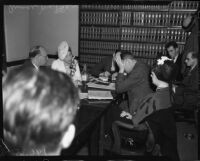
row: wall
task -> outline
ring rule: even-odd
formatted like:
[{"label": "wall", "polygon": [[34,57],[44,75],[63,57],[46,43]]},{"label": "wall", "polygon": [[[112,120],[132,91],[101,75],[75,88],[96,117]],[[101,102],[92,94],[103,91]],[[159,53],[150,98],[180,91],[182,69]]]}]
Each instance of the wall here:
[{"label": "wall", "polygon": [[48,54],[55,54],[57,50],[57,48],[60,42],[64,40],[67,40],[72,49],[73,54],[77,56],[78,54],[78,29],[79,23],[78,25],[79,20],[78,15],[78,6],[70,5],[67,5],[63,6],[38,6],[33,9],[30,10],[30,46],[39,45],[43,45],[47,50]]},{"label": "wall", "polygon": [[10,6],[5,6],[4,9],[4,21],[5,29],[6,49],[6,56],[7,62],[9,62],[17,60],[25,59],[28,57],[29,45],[29,12],[27,9],[17,8],[13,9],[15,10],[10,10],[12,9],[8,7]]}]

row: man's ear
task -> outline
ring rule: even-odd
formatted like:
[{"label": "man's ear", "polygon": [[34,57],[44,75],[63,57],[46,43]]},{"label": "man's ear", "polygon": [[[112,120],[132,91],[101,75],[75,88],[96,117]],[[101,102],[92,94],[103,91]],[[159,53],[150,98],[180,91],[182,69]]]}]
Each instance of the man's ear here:
[{"label": "man's ear", "polygon": [[61,141],[61,144],[63,148],[68,148],[71,144],[74,138],[75,134],[75,128],[74,124],[70,124]]},{"label": "man's ear", "polygon": [[127,58],[126,63],[128,66],[133,66],[135,64],[135,60],[128,59]]}]

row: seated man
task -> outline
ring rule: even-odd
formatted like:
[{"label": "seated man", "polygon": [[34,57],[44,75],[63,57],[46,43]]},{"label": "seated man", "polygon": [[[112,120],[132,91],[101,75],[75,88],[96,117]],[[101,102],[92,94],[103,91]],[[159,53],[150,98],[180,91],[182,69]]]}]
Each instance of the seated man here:
[{"label": "seated man", "polygon": [[[141,100],[146,96],[151,93],[152,93],[149,82],[149,73],[150,71],[147,65],[143,63],[136,60],[130,52],[126,51],[122,51],[118,53],[117,53],[114,59],[119,67],[119,71],[116,82],[116,93],[120,94],[125,92],[128,96],[128,110],[125,111],[129,113],[133,115],[139,106]],[[120,116],[120,114],[122,110],[123,109],[114,107],[109,109],[105,118],[106,126],[106,133],[110,133],[111,126],[113,121],[117,120]],[[123,74],[127,72],[127,75]]]},{"label": "seated man", "polygon": [[198,75],[198,53],[191,51],[192,52],[188,52],[188,54],[186,56],[185,62],[188,68],[188,70],[185,74],[183,80],[179,86],[174,85],[173,89],[175,94],[174,95],[174,100],[176,104],[183,104],[183,102],[190,102],[195,104],[197,100],[197,99],[196,95],[191,95],[191,97],[187,98],[183,98],[185,92],[187,92],[194,93],[198,91],[198,84],[199,80]]},{"label": "seated man", "polygon": [[79,103],[79,97],[78,92],[71,80],[67,75],[57,71],[52,70],[49,68],[45,68],[38,70],[34,70],[31,66],[23,69],[17,68],[9,72],[8,73],[3,81],[3,121],[5,145],[10,149],[11,155],[59,155],[61,149],[69,147],[75,135],[75,127],[72,123],[76,113],[77,107]]},{"label": "seated man", "polygon": [[181,81],[183,78],[181,71],[182,67],[182,54],[179,53],[178,45],[175,41],[172,41],[168,42],[165,46],[166,50],[168,54],[169,58],[171,58],[176,65],[176,76],[174,81]]},{"label": "seated man", "polygon": [[[149,74],[150,70],[148,66],[145,64],[141,62],[136,60],[132,54],[132,53],[126,51],[122,51],[122,52],[117,53],[114,58],[119,68],[119,71],[116,82],[116,92],[118,93],[122,93],[126,92],[128,96],[129,107],[130,111],[129,111],[131,114],[135,112],[141,99],[142,99],[148,94],[152,92],[149,81]],[[123,74],[126,73],[127,75]]]},{"label": "seated man", "polygon": [[24,67],[28,67],[30,66],[37,70],[42,66],[45,66],[47,63],[48,58],[47,53],[44,47],[40,46],[36,46],[32,48],[29,53],[29,60],[25,61],[24,65],[22,66]]},{"label": "seated man", "polygon": [[90,72],[92,75],[96,77],[103,76],[107,77],[112,76],[112,80],[115,80],[117,75],[118,69],[118,67],[117,67],[115,62],[114,59],[113,59],[116,53],[121,52],[118,50],[116,50],[114,54],[112,56],[108,56],[103,59],[102,60],[102,61],[95,65],[93,69]]}]

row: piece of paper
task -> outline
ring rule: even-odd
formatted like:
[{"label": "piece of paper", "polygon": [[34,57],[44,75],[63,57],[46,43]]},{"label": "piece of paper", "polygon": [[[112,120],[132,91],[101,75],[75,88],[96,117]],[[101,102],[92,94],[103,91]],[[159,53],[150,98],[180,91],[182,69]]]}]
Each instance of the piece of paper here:
[{"label": "piece of paper", "polygon": [[113,99],[113,97],[111,93],[111,91],[107,91],[93,90],[88,90],[88,99],[105,99],[103,100],[109,99]]},{"label": "piece of paper", "polygon": [[79,95],[80,99],[87,99],[88,97],[88,93],[85,93],[79,92]]},{"label": "piece of paper", "polygon": [[90,82],[86,84],[89,86],[87,87],[93,88],[97,88],[111,90],[115,90],[115,83],[111,83],[108,85],[99,84]]}]

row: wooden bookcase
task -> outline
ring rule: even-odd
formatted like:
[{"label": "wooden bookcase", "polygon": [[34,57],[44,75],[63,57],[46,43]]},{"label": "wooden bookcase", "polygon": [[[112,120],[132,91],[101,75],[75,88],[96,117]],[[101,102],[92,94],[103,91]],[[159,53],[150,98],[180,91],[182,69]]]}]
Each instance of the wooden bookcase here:
[{"label": "wooden bookcase", "polygon": [[198,1],[171,1],[173,2],[158,4],[152,3],[148,4],[144,4],[118,5],[80,5],[79,10],[79,59],[81,67],[85,62],[89,68],[92,67],[102,59],[107,56],[112,55],[115,50],[118,49],[128,50],[132,52],[136,58],[152,66],[156,58],[158,53],[165,55],[165,44],[169,41],[174,40],[179,44],[180,52],[184,49],[185,42],[189,34],[185,32],[181,27],[184,18],[188,15],[195,12],[197,10],[199,3]]}]

